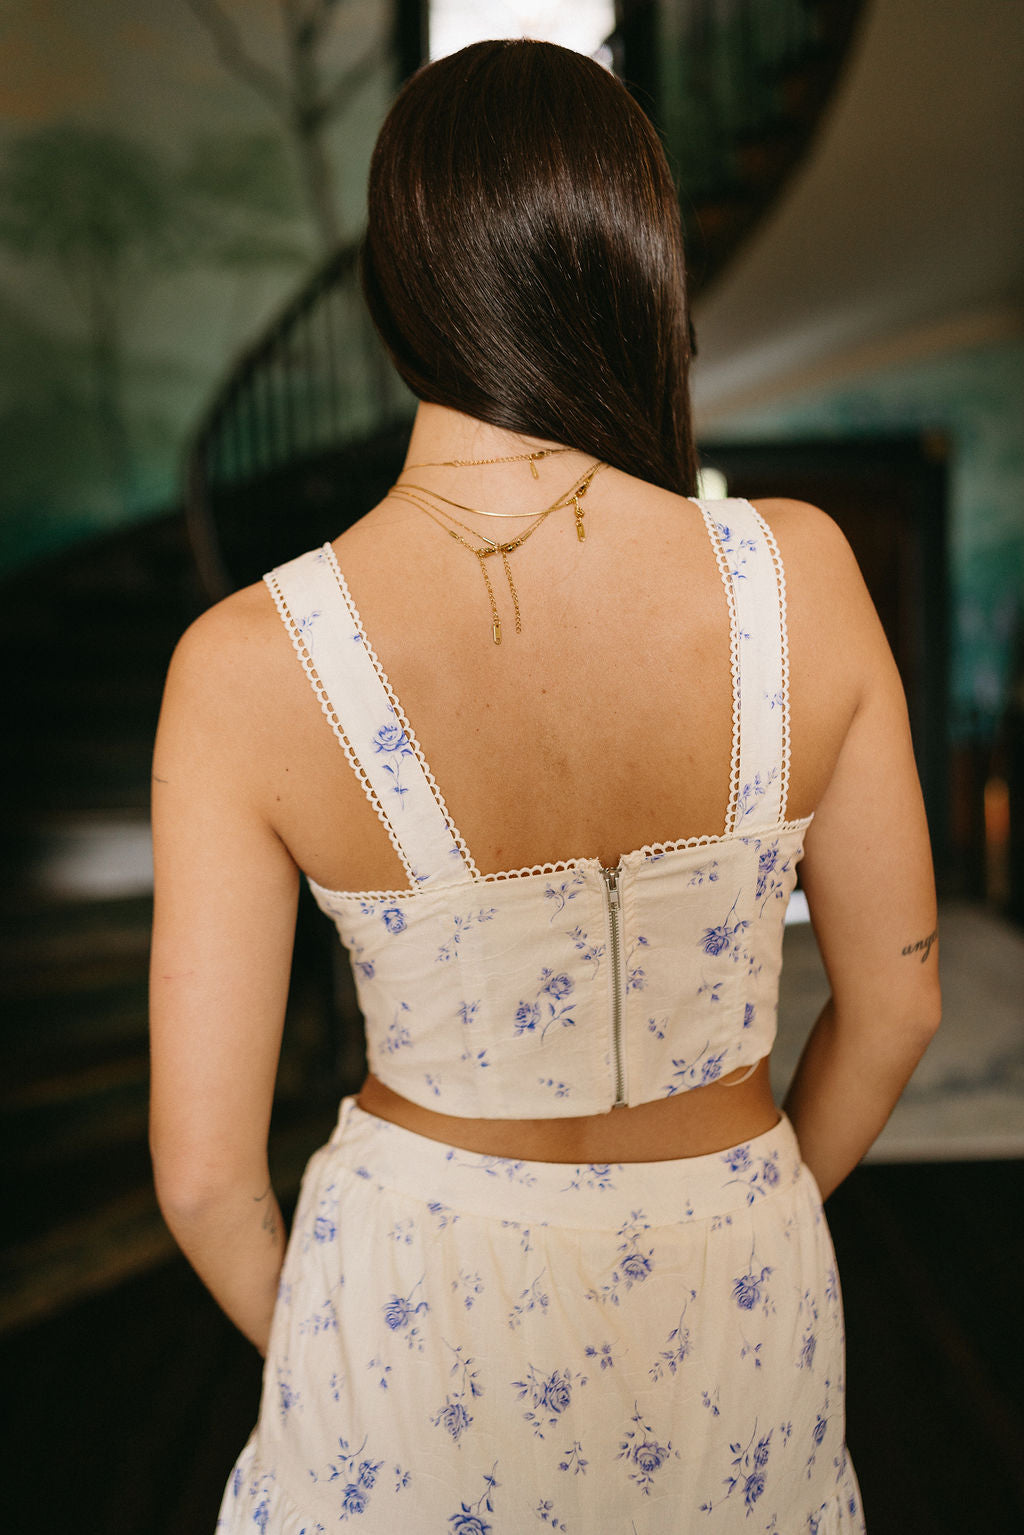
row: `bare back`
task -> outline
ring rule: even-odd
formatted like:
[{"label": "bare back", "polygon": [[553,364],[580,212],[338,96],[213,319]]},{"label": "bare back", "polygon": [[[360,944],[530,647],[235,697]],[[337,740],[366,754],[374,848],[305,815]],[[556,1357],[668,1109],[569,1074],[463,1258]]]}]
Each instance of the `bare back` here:
[{"label": "bare back", "polygon": [[[414,728],[455,821],[483,874],[592,855],[608,865],[640,845],[722,832],[728,798],[732,717],[729,627],[725,590],[699,511],[693,503],[607,470],[588,494],[588,538],[579,544],[570,514],[552,520],[514,557],[524,628],[499,647],[491,643],[486,596],[475,558],[454,546],[412,507],[385,502],[336,541],[336,551],[368,635]],[[400,863],[299,675],[282,678],[274,822],[302,869],[332,889],[392,888],[405,882]],[[794,721],[789,816],[807,816],[818,804],[856,704],[856,680],[815,664],[813,635],[818,615],[805,610],[798,548],[789,581],[799,598],[790,618]],[[787,531],[787,506],[764,504],[765,512]],[[268,628],[277,624],[268,601],[260,595]],[[273,630],[277,647],[291,665],[283,637]]]}]

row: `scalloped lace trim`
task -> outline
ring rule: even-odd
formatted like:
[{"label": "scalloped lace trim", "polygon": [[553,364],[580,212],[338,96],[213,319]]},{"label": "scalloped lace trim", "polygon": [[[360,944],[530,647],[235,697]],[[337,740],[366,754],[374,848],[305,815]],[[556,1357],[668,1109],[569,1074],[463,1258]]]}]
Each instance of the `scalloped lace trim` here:
[{"label": "scalloped lace trim", "polygon": [[789,661],[787,607],[785,573],[780,551],[773,532],[755,508],[750,506],[763,531],[775,572],[778,597],[780,673],[780,689],[782,697],[782,742],[780,772],[779,805],[780,815],[785,813],[788,802],[790,759],[790,716]]},{"label": "scalloped lace trim", "polygon": [[422,888],[399,890],[372,890],[350,891],[335,890],[321,884],[310,876],[306,875],[307,883],[311,889],[329,899],[359,900],[368,902],[404,900],[426,893]]},{"label": "scalloped lace trim", "polygon": [[384,808],[355,753],[354,749],[343,728],[281,589],[274,571],[263,577],[280,615],[290,635],[294,649],[319,701],[322,710],[345,753],[347,759],[386,830],[390,840],[410,880],[410,885],[415,885],[415,875]]},{"label": "scalloped lace trim", "polygon": [[725,836],[735,830],[739,791],[741,729],[741,714],[738,617],[730,567],[719,535],[717,523],[702,501],[689,497],[700,510],[709,536],[725,592],[729,615],[731,684],[732,690],[732,736],[730,766],[730,788],[725,823]]},{"label": "scalloped lace trim", "polygon": [[[748,841],[754,838],[806,829],[813,820],[813,813],[807,817],[786,821],[781,821],[768,828],[745,829],[741,832],[737,829],[726,833],[647,845],[636,851],[647,858],[661,857],[665,854],[697,847],[717,845],[730,840]],[[637,856],[628,853],[626,857]]]},{"label": "scalloped lace trim", "polygon": [[[770,827],[703,835],[686,839],[648,844],[621,855],[617,868],[635,859],[653,860],[672,853],[700,847],[715,846],[731,841],[749,841],[755,838],[806,830],[814,818],[813,813],[805,817],[778,823]],[[572,858],[513,869],[484,873],[478,877],[480,883],[510,882],[535,876],[545,876],[586,868],[604,868],[596,856]],[[306,876],[308,883],[327,898],[350,900],[399,900],[456,888],[452,885],[433,882],[427,887],[404,891],[345,891],[333,890]]]},{"label": "scalloped lace trim", "polygon": [[359,613],[353,600],[332,545],[328,542],[322,546],[346,606],[379,680],[422,770],[436,807],[448,831],[459,850],[467,870],[475,881],[481,878],[465,840],[455,825],[446,804],[409,721],[374,649],[368,639]]}]

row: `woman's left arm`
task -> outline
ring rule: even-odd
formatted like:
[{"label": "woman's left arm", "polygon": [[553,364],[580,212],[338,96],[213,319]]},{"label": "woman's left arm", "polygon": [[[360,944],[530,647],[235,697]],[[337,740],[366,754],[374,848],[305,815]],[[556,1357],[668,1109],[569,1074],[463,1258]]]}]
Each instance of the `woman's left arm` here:
[{"label": "woman's left arm", "polygon": [[152,1070],[150,1140],[158,1198],[167,1224],[193,1266],[229,1317],[265,1353],[284,1250],[283,1224],[268,1172],[267,1141],[289,980],[298,888],[298,870],[261,806],[259,732],[251,679],[261,648],[258,596],[250,590],[213,609],[194,624],[179,644],[169,670],[154,755],[153,808],[155,903],[150,996]]}]

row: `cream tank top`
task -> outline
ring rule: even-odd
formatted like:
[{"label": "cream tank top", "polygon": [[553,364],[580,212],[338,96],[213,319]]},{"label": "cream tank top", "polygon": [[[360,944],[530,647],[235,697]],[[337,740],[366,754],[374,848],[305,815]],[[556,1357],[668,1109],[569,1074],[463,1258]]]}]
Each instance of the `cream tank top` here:
[{"label": "cream tank top", "polygon": [[366,1029],[369,1068],[385,1085],[419,1105],[455,1116],[510,1118],[576,1117],[667,1097],[709,1083],[768,1054],[774,1041],[784,918],[810,818],[786,821],[789,717],[785,584],[777,543],[758,512],[744,500],[698,501],[723,581],[729,612],[733,706],[730,792],[724,828],[717,834],[638,848],[609,869],[590,857],[482,876],[451,818],[405,714],[368,640],[330,544],[303,555],[264,577],[324,714],[382,821],[409,877],[402,890],[347,892],[309,885],[350,955]]}]

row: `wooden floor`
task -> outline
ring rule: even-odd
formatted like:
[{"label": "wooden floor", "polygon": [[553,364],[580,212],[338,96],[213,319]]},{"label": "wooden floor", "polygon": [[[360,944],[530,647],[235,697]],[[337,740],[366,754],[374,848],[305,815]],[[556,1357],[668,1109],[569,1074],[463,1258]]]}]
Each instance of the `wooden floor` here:
[{"label": "wooden floor", "polygon": [[[1019,1535],[1024,1529],[1024,1400],[1021,1351],[1021,1276],[1024,1271],[1024,1163],[1002,1162],[860,1168],[829,1204],[844,1285],[849,1341],[848,1435],[872,1535]],[[175,1261],[11,1338],[0,1345],[0,1361],[12,1410],[5,1436],[11,1466],[3,1528],[27,1535],[202,1535],[213,1530],[221,1488],[257,1411],[259,1360],[221,1316],[182,1262]]]}]

